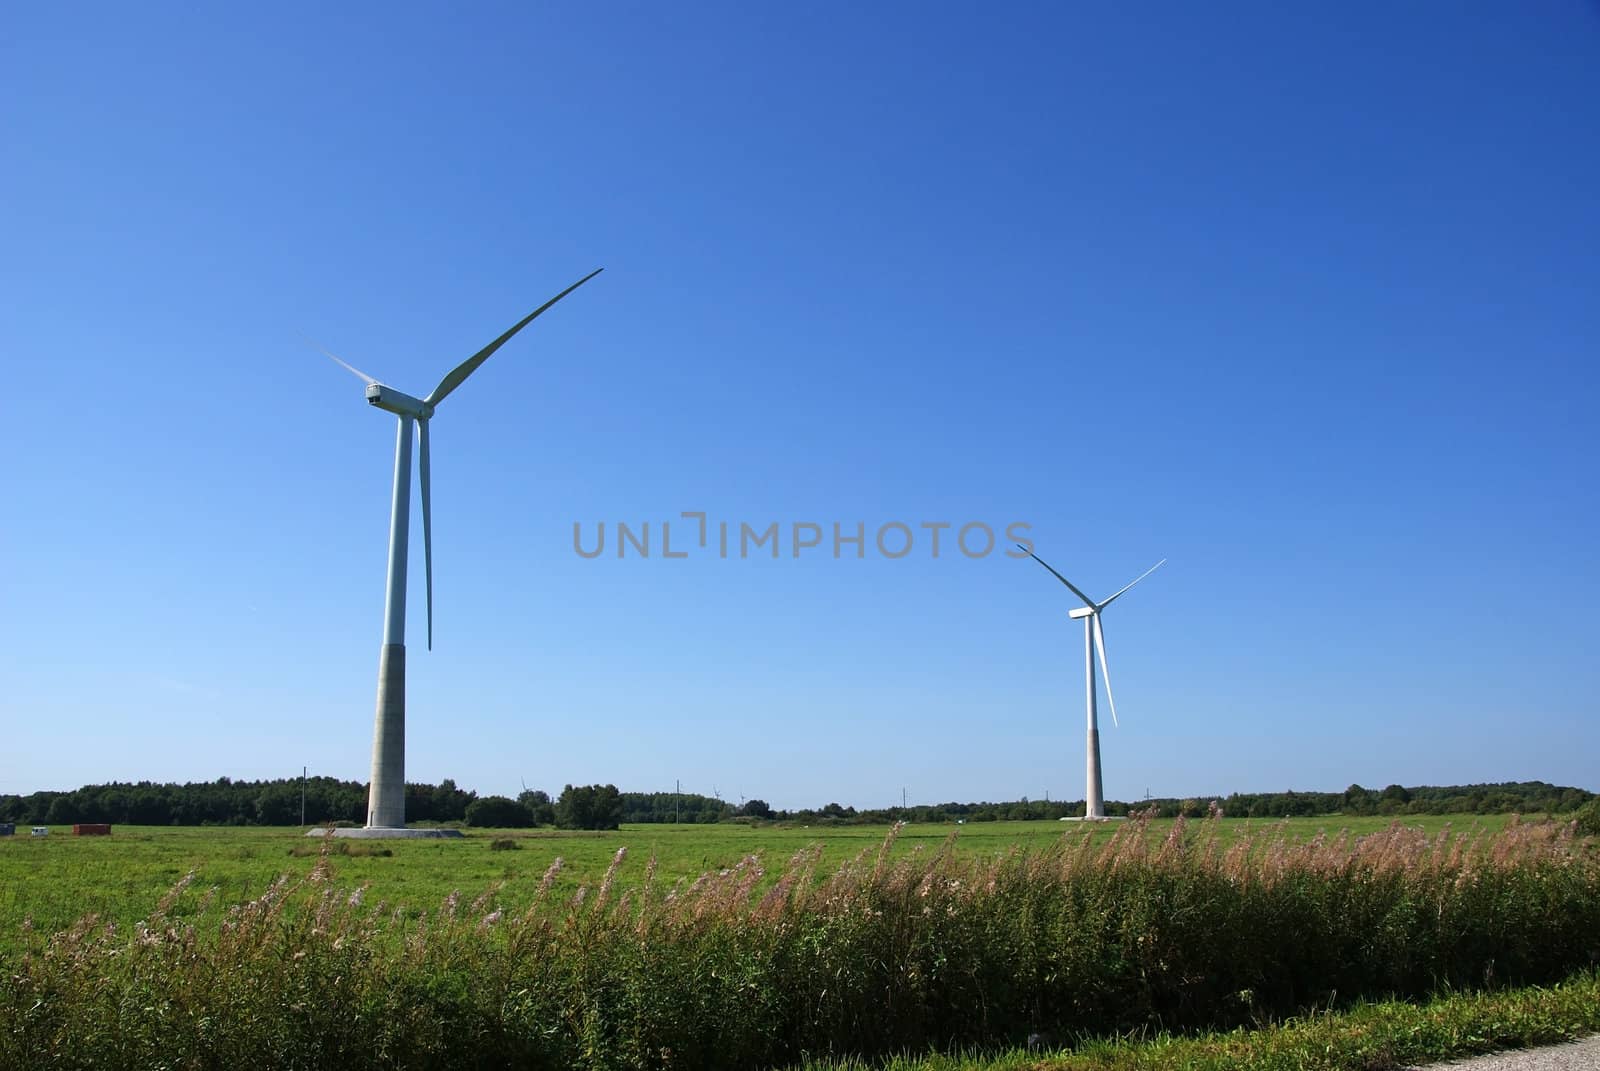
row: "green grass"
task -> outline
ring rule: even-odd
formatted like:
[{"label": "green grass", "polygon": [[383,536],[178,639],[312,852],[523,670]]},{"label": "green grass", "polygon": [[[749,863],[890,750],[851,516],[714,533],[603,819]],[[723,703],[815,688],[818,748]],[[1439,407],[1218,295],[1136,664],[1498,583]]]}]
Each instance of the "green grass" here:
[{"label": "green grass", "polygon": [[[31,896],[76,893],[97,873],[106,881],[90,893],[138,921],[85,917],[65,930],[19,926],[12,949],[0,952],[0,1066],[10,1068],[570,1068],[684,1067],[738,1069],[927,1052],[1002,1051],[1039,1031],[1082,1040],[1066,1067],[1388,1067],[1403,1056],[1499,1044],[1540,1017],[1537,1007],[1488,1003],[1423,1021],[1363,1001],[1557,983],[1600,966],[1600,847],[1561,824],[1533,822],[1453,837],[1397,826],[1366,837],[1320,836],[1338,824],[1070,827],[1048,824],[903,831],[879,841],[876,830],[633,829],[610,835],[520,836],[516,852],[490,850],[504,830],[454,843],[325,842],[313,858],[300,837],[244,831],[231,858],[212,859],[222,831],[123,840],[41,842],[4,849]],[[183,871],[184,852],[212,849],[194,877],[155,900],[114,881],[141,852],[166,859],[141,873]],[[1264,1044],[1238,1028],[1286,1022]],[[576,861],[554,882],[556,855]],[[49,873],[51,859],[79,867]]]},{"label": "green grass", "polygon": [[[758,827],[731,825],[637,825],[606,833],[571,833],[546,830],[471,830],[463,841],[347,842],[355,852],[389,850],[393,855],[351,855],[338,858],[337,879],[345,887],[368,886],[371,898],[421,911],[435,907],[454,890],[472,896],[500,882],[507,910],[519,910],[555,857],[567,863],[555,886],[556,894],[569,894],[604,871],[618,847],[626,846],[636,861],[657,857],[660,877],[667,881],[731,867],[747,856],[759,855],[769,872],[778,870],[793,854],[819,842],[824,847],[820,873],[864,850],[875,850],[888,830],[881,826]],[[278,875],[304,876],[314,864],[315,844],[296,829],[248,827],[117,827],[109,837],[73,837],[69,827],[54,827],[47,838],[0,837],[0,953],[12,946],[26,918],[39,930],[60,930],[89,913],[125,926],[139,920],[170,887],[193,871],[198,889],[216,888],[215,904],[237,903],[257,897]],[[992,858],[1016,846],[1041,849],[1085,828],[1079,823],[1040,821],[910,825],[901,830],[894,850],[902,855],[920,846],[931,851],[955,833],[957,854]],[[1226,819],[1219,824],[1224,837],[1270,830],[1298,839],[1347,829],[1355,836],[1387,828],[1393,819],[1336,817],[1274,821]],[[1467,816],[1407,819],[1405,825],[1430,832],[1502,829],[1508,816]],[[489,851],[492,840],[516,839],[521,851]],[[1109,839],[1121,822],[1090,827],[1099,840]],[[642,868],[633,866],[620,877],[625,885],[637,881]],[[1173,823],[1156,820],[1151,831],[1162,835]]]},{"label": "green grass", "polygon": [[1316,1014],[1269,1027],[1185,1037],[1164,1034],[1149,1038],[1090,1040],[1062,1050],[1014,1049],[994,1054],[906,1056],[880,1061],[806,1062],[802,1071],[1391,1071],[1420,1064],[1567,1041],[1600,1032],[1600,973],[1582,972],[1562,984],[1489,993],[1447,995],[1419,1005],[1395,1001],[1365,1004],[1339,1013]]}]

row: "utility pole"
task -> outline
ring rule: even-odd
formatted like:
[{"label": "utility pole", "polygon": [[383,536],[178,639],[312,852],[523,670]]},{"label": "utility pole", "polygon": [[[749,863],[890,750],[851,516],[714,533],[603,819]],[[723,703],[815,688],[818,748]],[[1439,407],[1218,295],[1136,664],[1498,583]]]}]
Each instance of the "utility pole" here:
[{"label": "utility pole", "polygon": [[906,789],[903,785],[902,790],[902,810],[905,810],[906,806]]},{"label": "utility pole", "polygon": [[305,820],[306,802],[306,779],[308,767],[303,765],[302,774],[301,791],[301,807],[300,809],[301,825],[303,829],[306,824]]},{"label": "utility pole", "polygon": [[674,821],[675,827],[679,821],[679,806],[681,798],[681,779],[675,779]]}]

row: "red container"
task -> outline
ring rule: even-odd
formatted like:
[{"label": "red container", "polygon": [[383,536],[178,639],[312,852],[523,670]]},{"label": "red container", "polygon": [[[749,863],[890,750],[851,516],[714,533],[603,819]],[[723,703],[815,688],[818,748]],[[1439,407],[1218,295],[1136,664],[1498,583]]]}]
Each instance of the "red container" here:
[{"label": "red container", "polygon": [[111,831],[111,825],[100,823],[82,823],[73,825],[73,834],[77,836],[100,835],[109,835]]}]

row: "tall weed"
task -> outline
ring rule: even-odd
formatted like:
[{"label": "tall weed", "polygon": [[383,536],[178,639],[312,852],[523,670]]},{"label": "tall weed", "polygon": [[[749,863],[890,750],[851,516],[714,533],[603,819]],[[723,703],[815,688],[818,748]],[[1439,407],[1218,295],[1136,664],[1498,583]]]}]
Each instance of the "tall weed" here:
[{"label": "tall weed", "polygon": [[665,888],[647,862],[645,880],[619,895],[622,851],[596,886],[557,898],[551,891],[560,860],[515,914],[499,905],[505,890],[491,887],[466,906],[455,893],[430,913],[393,909],[335,883],[332,847],[300,883],[282,881],[198,931],[175,908],[206,893],[181,883],[128,933],[88,916],[63,933],[29,935],[27,949],[0,973],[0,1067],[750,1068],[961,1045],[1015,1042],[1042,1030],[1061,1037],[1229,1028],[1361,998],[1549,982],[1600,962],[1600,857],[1569,825],[1514,823],[1498,835],[1427,835],[1399,826],[1368,836],[1291,841],[1269,828],[1226,848],[1212,821],[1157,837],[1144,821],[1130,821],[1105,845],[1072,833],[1051,848],[972,859],[945,847],[891,858],[888,842],[819,877],[817,849],[798,852],[770,882],[759,858]]}]

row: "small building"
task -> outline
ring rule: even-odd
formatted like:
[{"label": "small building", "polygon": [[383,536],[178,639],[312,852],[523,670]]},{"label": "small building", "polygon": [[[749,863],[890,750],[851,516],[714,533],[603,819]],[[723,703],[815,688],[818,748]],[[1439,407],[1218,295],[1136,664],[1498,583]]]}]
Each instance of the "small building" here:
[{"label": "small building", "polygon": [[31,835],[34,837],[40,837],[47,836],[49,832],[48,826],[35,826],[31,828]]},{"label": "small building", "polygon": [[73,826],[73,833],[76,836],[107,835],[111,834],[111,825],[103,823],[80,823]]},{"label": "small building", "polygon": [[14,835],[15,829],[14,823],[6,822],[0,824],[0,836],[10,836]]}]

